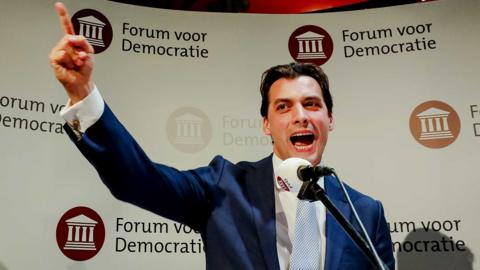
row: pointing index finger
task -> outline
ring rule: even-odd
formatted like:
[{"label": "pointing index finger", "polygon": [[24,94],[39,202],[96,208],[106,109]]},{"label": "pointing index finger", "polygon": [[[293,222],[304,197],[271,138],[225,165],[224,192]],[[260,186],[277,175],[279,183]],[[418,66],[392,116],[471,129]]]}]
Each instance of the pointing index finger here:
[{"label": "pointing index finger", "polygon": [[63,29],[65,34],[72,35],[74,35],[74,29],[69,17],[69,15],[65,5],[63,3],[59,2],[58,1],[55,5],[55,8],[59,17],[60,21],[60,23]]}]

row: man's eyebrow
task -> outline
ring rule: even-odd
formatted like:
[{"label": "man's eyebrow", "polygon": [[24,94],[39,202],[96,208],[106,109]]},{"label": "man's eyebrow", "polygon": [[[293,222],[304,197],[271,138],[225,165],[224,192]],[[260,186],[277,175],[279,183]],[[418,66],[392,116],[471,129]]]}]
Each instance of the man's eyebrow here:
[{"label": "man's eyebrow", "polygon": [[302,100],[308,100],[306,101],[311,100],[317,100],[321,101],[322,99],[322,97],[320,96],[309,96],[307,97],[306,97]]},{"label": "man's eyebrow", "polygon": [[277,98],[279,99],[275,99],[273,102],[273,104],[277,104],[283,102],[289,102],[292,100],[288,98]]}]

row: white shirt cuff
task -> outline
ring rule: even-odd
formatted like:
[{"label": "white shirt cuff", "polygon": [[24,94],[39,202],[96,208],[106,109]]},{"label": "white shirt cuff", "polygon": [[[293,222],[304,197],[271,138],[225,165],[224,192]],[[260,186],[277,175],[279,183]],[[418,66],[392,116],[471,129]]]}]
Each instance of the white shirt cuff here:
[{"label": "white shirt cuff", "polygon": [[70,100],[68,101],[66,106],[60,111],[60,116],[76,131],[83,133],[99,119],[103,113],[105,105],[102,97],[98,89],[95,85],[91,93],[86,97],[80,101],[71,106],[70,105]]}]

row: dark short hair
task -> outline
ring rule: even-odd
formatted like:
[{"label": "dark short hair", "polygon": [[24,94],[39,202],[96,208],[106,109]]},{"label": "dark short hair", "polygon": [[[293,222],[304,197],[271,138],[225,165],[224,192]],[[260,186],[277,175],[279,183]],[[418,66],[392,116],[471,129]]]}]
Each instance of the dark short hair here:
[{"label": "dark short hair", "polygon": [[322,92],[322,96],[327,107],[329,115],[332,113],[333,103],[331,94],[329,88],[328,78],[321,68],[316,65],[308,63],[298,63],[294,62],[292,63],[283,65],[279,65],[272,67],[265,71],[262,75],[260,87],[260,92],[262,97],[262,101],[260,111],[262,117],[266,117],[268,113],[269,99],[269,92],[273,83],[279,79],[284,78],[293,79],[302,76],[309,76],[316,80],[320,87]]}]

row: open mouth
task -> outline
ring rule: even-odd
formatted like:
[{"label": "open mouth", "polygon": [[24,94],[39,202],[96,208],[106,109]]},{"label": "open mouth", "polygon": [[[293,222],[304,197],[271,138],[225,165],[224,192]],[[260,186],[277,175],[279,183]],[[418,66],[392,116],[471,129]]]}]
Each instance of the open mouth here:
[{"label": "open mouth", "polygon": [[309,132],[305,132],[301,133],[293,134],[290,138],[290,139],[292,143],[295,147],[300,149],[304,149],[308,146],[312,144],[313,144],[315,138],[314,134],[313,134]]}]

